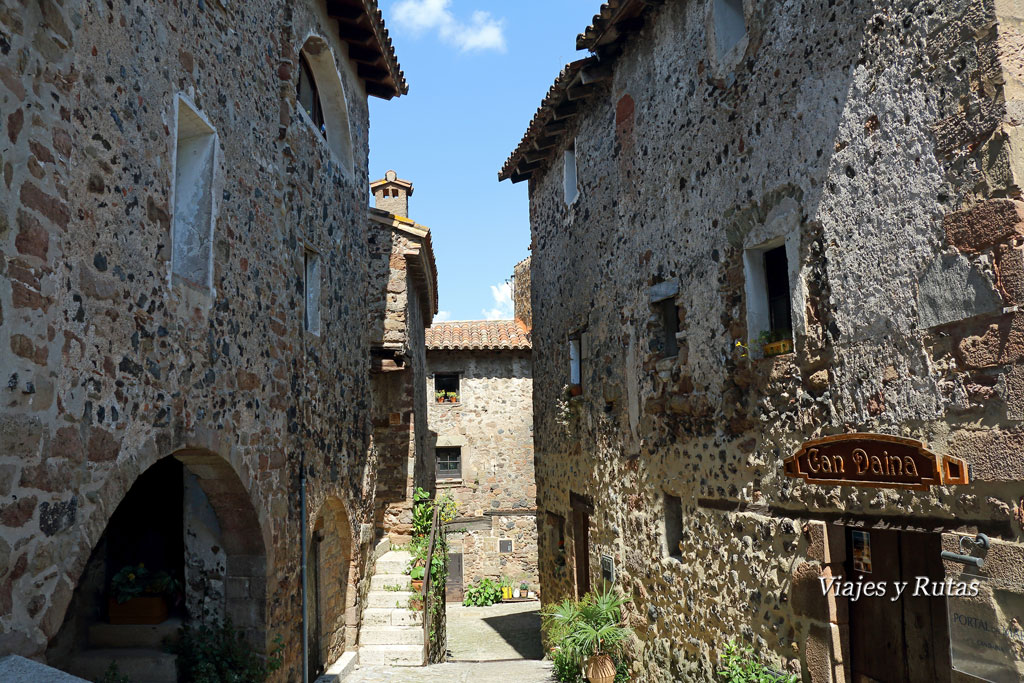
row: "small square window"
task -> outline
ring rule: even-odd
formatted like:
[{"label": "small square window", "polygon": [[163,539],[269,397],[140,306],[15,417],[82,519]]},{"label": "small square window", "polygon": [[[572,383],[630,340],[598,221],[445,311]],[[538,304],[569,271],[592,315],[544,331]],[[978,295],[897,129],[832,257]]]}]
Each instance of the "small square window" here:
[{"label": "small square window", "polygon": [[462,477],[461,460],[461,447],[444,447],[435,449],[436,455],[436,480],[451,479],[458,479]]},{"label": "small square window", "polygon": [[513,541],[510,539],[499,539],[499,554],[509,554],[513,552]]},{"label": "small square window", "polygon": [[459,384],[460,376],[456,373],[437,373],[434,378],[435,401],[438,403],[456,403],[460,402],[460,389]]},{"label": "small square window", "polygon": [[682,552],[679,546],[682,540],[682,507],[680,498],[664,492],[664,539],[666,556],[681,560]]}]

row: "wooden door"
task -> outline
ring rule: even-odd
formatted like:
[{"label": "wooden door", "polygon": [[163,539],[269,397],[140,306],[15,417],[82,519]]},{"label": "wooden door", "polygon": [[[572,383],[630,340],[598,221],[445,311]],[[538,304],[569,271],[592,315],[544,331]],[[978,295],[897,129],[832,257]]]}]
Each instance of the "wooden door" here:
[{"label": "wooden door", "polygon": [[573,535],[577,598],[581,598],[585,594],[589,592],[591,587],[590,576],[589,535],[589,514],[579,506],[573,509]]},{"label": "wooden door", "polygon": [[[887,582],[886,597],[862,598],[849,602],[850,648],[853,683],[948,683],[951,679],[945,597],[913,596],[916,576],[925,576],[938,581],[944,580],[939,534],[904,532],[872,529],[867,530],[870,546],[871,572],[854,571],[854,529],[848,533],[848,559],[844,579]],[[909,582],[899,600],[893,600],[896,581]]]},{"label": "wooden door", "polygon": [[463,553],[449,553],[448,574],[446,582],[446,602],[460,602],[464,599],[463,558]]}]

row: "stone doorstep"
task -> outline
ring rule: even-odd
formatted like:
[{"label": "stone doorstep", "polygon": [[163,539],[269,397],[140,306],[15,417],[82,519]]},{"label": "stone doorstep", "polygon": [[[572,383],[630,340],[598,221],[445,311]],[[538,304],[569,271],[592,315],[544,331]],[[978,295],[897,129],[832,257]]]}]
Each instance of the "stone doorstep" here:
[{"label": "stone doorstep", "polygon": [[405,590],[409,590],[411,586],[411,580],[409,576],[401,573],[395,574],[391,574],[377,573],[371,579],[370,591],[386,590],[385,586],[400,586]]},{"label": "stone doorstep", "polygon": [[366,645],[359,648],[358,653],[360,666],[390,665],[405,666],[423,666],[423,645]]},{"label": "stone doorstep", "polygon": [[363,617],[363,627],[372,626],[409,626],[418,624],[422,624],[422,612],[390,607],[392,608],[368,608],[364,610]]},{"label": "stone doorstep", "polygon": [[92,624],[89,628],[89,643],[91,648],[150,648],[156,650],[162,650],[164,639],[177,640],[178,630],[182,625],[182,620],[178,618],[172,618],[156,625],[116,625],[104,623]]},{"label": "stone doorstep", "polygon": [[418,625],[410,626],[365,626],[360,630],[359,639],[361,645],[418,645],[422,647],[424,636],[423,627]]},{"label": "stone doorstep", "polygon": [[317,679],[314,683],[339,683],[353,671],[358,662],[358,653],[355,651],[347,651],[342,654],[337,661],[327,668],[324,674]]},{"label": "stone doorstep", "polygon": [[119,674],[137,683],[177,683],[177,675],[174,655],[156,650],[139,648],[113,648],[88,650],[76,654],[72,659],[68,669],[74,674],[91,681],[99,680],[104,676],[112,662],[117,662]]},{"label": "stone doorstep", "polygon": [[390,608],[407,609],[409,601],[413,594],[411,591],[371,591],[367,597],[367,608]]}]

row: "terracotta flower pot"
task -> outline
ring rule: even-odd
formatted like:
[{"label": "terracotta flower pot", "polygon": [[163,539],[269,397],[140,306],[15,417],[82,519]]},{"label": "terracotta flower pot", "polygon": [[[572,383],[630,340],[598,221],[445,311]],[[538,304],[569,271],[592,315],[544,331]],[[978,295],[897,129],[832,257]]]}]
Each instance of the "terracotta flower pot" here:
[{"label": "terracotta flower pot", "polygon": [[160,624],[168,618],[168,605],[166,599],[162,596],[138,596],[120,604],[112,597],[108,599],[108,616],[110,624]]},{"label": "terracotta flower pot", "polygon": [[582,389],[581,385],[571,385],[569,391],[571,396],[576,397],[582,395]]},{"label": "terracotta flower pot", "polygon": [[422,593],[422,591],[424,580],[412,580],[411,582],[413,590],[418,593]]},{"label": "terracotta flower pot", "polygon": [[610,656],[606,654],[598,654],[591,657],[586,661],[585,668],[585,673],[590,683],[613,683],[616,674],[616,670],[614,662]]},{"label": "terracotta flower pot", "polygon": [[791,352],[793,349],[793,344],[792,340],[781,340],[781,341],[764,344],[763,349],[764,355],[767,357],[779,355]]}]

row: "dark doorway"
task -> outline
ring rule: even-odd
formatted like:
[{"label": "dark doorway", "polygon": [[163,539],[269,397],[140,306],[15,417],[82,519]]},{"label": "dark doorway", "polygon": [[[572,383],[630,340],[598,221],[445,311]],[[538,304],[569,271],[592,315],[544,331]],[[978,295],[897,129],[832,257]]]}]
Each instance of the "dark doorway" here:
[{"label": "dark doorway", "polygon": [[570,494],[570,503],[572,511],[573,539],[577,598],[580,598],[591,590],[590,567],[589,520],[592,510],[592,506],[584,497],[574,494]]},{"label": "dark doorway", "polygon": [[463,570],[463,553],[450,553],[449,557],[448,574],[446,584],[446,602],[462,602],[464,595]]},{"label": "dark doorway", "polygon": [[[939,534],[869,529],[846,529],[848,554],[845,578],[887,583],[886,597],[862,597],[849,603],[850,645],[853,683],[948,683],[950,679],[949,641],[944,597],[914,596],[915,578],[919,576],[938,582],[944,581],[944,569],[940,558],[941,542]],[[894,601],[895,581],[910,582],[899,599]]]}]

